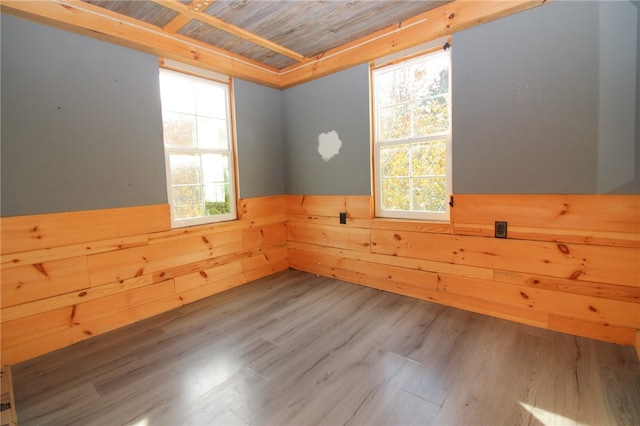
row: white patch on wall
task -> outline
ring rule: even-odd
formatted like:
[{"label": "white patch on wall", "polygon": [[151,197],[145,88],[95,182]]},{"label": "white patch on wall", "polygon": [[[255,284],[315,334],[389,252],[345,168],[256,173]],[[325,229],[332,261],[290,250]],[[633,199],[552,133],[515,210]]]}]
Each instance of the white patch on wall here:
[{"label": "white patch on wall", "polygon": [[333,157],[338,154],[342,144],[338,134],[335,130],[325,133],[321,133],[318,137],[318,152],[322,157],[324,161],[329,161]]}]

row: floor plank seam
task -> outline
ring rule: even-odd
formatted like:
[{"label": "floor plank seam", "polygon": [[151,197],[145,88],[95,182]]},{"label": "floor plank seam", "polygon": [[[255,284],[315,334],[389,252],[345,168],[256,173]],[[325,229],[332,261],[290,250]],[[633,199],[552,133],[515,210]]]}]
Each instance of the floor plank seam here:
[{"label": "floor plank seam", "polygon": [[633,349],[518,324],[293,270],[226,291],[167,313],[14,366],[14,386],[18,415],[22,412],[21,426],[48,424],[90,425],[171,424],[241,425],[432,424],[640,424],[640,364]]}]

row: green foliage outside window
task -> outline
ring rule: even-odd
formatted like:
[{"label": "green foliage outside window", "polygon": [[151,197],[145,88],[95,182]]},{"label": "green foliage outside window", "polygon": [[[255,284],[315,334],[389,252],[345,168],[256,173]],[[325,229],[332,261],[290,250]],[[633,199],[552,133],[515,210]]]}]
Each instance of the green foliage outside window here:
[{"label": "green foliage outside window", "polygon": [[445,53],[374,71],[374,90],[376,117],[376,150],[379,179],[378,185],[379,205],[383,211],[445,212],[447,196],[447,141],[450,127],[449,106],[449,58]]}]

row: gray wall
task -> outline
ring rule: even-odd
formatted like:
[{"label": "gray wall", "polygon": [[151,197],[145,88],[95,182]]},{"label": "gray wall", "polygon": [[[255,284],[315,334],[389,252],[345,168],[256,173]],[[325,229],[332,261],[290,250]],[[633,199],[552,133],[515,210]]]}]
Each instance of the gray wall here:
[{"label": "gray wall", "polygon": [[[637,2],[588,2],[556,2],[454,34],[452,42],[453,126],[453,192],[459,193],[640,193],[640,144],[639,131],[640,85],[638,81],[638,23]],[[362,65],[284,91],[286,193],[299,194],[370,194],[368,68]],[[346,150],[325,163],[317,152],[317,135],[336,129]]]},{"label": "gray wall", "polygon": [[[1,29],[2,92],[1,133],[1,192],[0,215],[6,216],[110,208],[167,203],[157,57],[2,14]],[[285,194],[282,92],[236,79],[234,83],[237,132],[239,193],[242,198]]]},{"label": "gray wall", "polygon": [[[283,91],[283,105],[285,144],[286,190],[288,194],[340,195],[371,195],[370,167],[369,90],[369,73],[367,63]],[[321,134],[336,131],[342,143],[339,153],[326,162],[318,152],[318,138]]]},{"label": "gray wall", "polygon": [[637,9],[637,26],[638,36],[637,40],[636,71],[636,129],[635,164],[635,181],[631,183],[629,190],[622,191],[625,192],[640,194],[640,115],[640,1],[634,1],[633,3]]},{"label": "gray wall", "polygon": [[636,15],[638,32],[637,37],[636,70],[636,94],[635,103],[636,107],[635,114],[635,138],[636,142],[635,149],[635,162],[635,179],[611,192],[622,193],[631,193],[640,194],[640,146],[637,145],[640,143],[640,1],[633,1],[632,3],[637,9]]},{"label": "gray wall", "polygon": [[167,203],[161,117],[156,57],[2,14],[1,20],[2,102],[1,123],[1,215],[6,216]]},{"label": "gray wall", "polygon": [[640,150],[637,134],[638,113],[637,100],[637,9],[628,2],[556,2],[455,34],[452,40],[453,76],[453,188],[456,193],[576,193],[639,192],[637,154]]},{"label": "gray wall", "polygon": [[[640,193],[640,82],[637,2],[556,2],[455,34],[453,38],[453,176],[455,193]],[[156,57],[2,14],[1,29],[2,90],[1,139],[1,216],[167,203]],[[369,72],[366,63],[281,92],[242,81],[235,81],[240,197],[249,197],[282,194],[370,195]],[[326,162],[318,152],[318,136],[335,130],[343,143],[339,153]],[[605,65],[628,59],[621,46],[603,52],[611,41],[635,48],[635,69],[623,72]],[[612,118],[624,117],[623,128],[633,134],[631,143],[612,125]],[[607,25],[607,19],[624,19],[636,32],[619,32],[620,26]],[[629,112],[612,110],[622,98],[636,108]],[[636,40],[625,41],[622,34],[635,34]]]},{"label": "gray wall", "polygon": [[278,90],[269,88],[234,78],[235,115],[236,119],[239,192],[241,198],[275,195],[285,194],[285,177],[283,121],[282,108],[282,92]]}]

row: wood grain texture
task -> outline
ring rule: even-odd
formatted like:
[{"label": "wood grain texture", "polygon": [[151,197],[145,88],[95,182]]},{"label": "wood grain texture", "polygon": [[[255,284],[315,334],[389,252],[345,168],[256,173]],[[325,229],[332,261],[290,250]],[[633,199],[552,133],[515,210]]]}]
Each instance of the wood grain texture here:
[{"label": "wood grain texture", "polygon": [[279,3],[240,2],[231,7],[224,2],[213,2],[209,5],[173,0],[134,1],[130,2],[104,0],[96,1],[69,0],[63,5],[53,0],[31,1],[6,0],[1,3],[3,12],[163,57],[280,89],[292,86],[434,40],[464,29],[541,5],[551,0],[526,0],[491,2],[448,1],[304,2]]},{"label": "wood grain texture", "polygon": [[239,203],[238,213],[240,219],[258,219],[268,217],[281,215],[286,213],[286,197],[280,196],[269,196],[267,197],[259,197],[247,199],[241,199]]},{"label": "wood grain texture", "polygon": [[[595,245],[640,248],[640,234],[636,233],[584,230],[560,229],[533,227],[514,226],[509,223],[508,233],[510,238],[537,241],[549,241],[560,243],[593,244]],[[458,235],[471,235],[487,237],[493,237],[495,232],[494,227],[494,221],[489,224],[457,224],[453,225],[454,233]]]},{"label": "wood grain texture", "polygon": [[185,63],[276,88],[280,87],[280,78],[276,69],[241,56],[175,33],[165,33],[158,27],[97,6],[86,2],[76,1],[63,5],[50,0],[33,2],[4,0],[2,4],[2,11],[20,17],[33,20],[59,28],[145,52],[157,56],[175,60]]},{"label": "wood grain texture", "polygon": [[[513,218],[531,231],[500,240],[479,234],[457,233],[461,225],[371,218],[371,197],[353,196],[296,196],[262,197],[239,201],[241,219],[224,223],[122,236],[134,230],[113,229],[113,236],[100,229],[98,235],[85,227],[99,213],[86,211],[88,217],[73,216],[84,225],[89,242],[78,242],[75,235],[63,245],[44,249],[38,243],[29,250],[2,255],[2,358],[7,362],[21,361],[247,283],[291,267],[313,273],[492,316],[605,341],[637,346],[637,331],[640,327],[640,247],[635,242],[633,198],[581,197],[564,216],[572,214],[582,217],[572,219],[581,229],[541,228],[539,216],[547,218],[552,214],[539,207],[551,205],[555,215],[569,198],[552,196],[547,202],[537,195],[529,202],[521,196],[497,196],[494,203],[503,207],[511,201],[517,206]],[[586,213],[590,204],[594,211],[604,212],[611,201],[627,207],[612,210],[611,223],[630,223],[629,232],[607,231],[618,225],[599,224],[596,217]],[[136,211],[137,216],[152,223],[165,223],[167,218],[150,217],[169,210],[152,206]],[[489,226],[490,214],[481,212],[478,217],[461,212],[469,223],[462,227]],[[466,196],[454,208],[458,209],[492,203],[484,196]],[[56,215],[41,222],[61,227],[70,218]],[[112,215],[117,224],[130,210],[99,212]],[[614,233],[617,238],[590,238],[590,232]],[[337,223],[340,210],[349,213],[346,225]],[[11,218],[13,224],[34,223],[32,218]],[[527,220],[525,206],[532,206],[532,220]],[[578,238],[570,242],[562,239],[568,235]]]},{"label": "wood grain texture", "polygon": [[287,215],[296,214],[298,215],[339,217],[339,212],[347,212],[347,219],[370,219],[372,216],[371,196],[330,196],[308,195],[288,195],[286,198],[286,211]]},{"label": "wood grain texture", "polygon": [[[634,345],[636,332],[640,325],[640,250],[638,196],[480,195],[456,195],[450,224],[360,217],[339,226],[333,219],[345,204],[344,196],[288,196],[287,204],[289,263],[293,268],[514,321],[625,345]],[[508,220],[509,239],[493,239],[494,220]],[[426,284],[426,271],[436,278],[436,286]],[[366,199],[358,198],[359,205],[369,205]]]},{"label": "wood grain texture", "polygon": [[637,261],[639,250],[630,248],[570,244],[509,239],[511,240],[466,236],[449,236],[445,235],[413,232],[371,230],[371,252],[395,256],[408,257],[473,266],[497,268],[515,271],[568,279],[592,281],[614,284],[634,286],[640,285],[636,278],[640,276],[640,265]]},{"label": "wood grain texture", "polygon": [[320,226],[289,222],[287,225],[287,237],[288,241],[300,242],[329,247],[342,248],[354,251],[370,252],[369,248],[371,239],[369,230],[357,228],[346,228],[338,226]]},{"label": "wood grain texture", "polygon": [[88,242],[48,248],[32,250],[21,252],[5,254],[1,256],[1,264],[2,270],[41,263],[105,252],[126,248],[143,246],[148,244],[149,240],[147,234],[135,236]]},{"label": "wood grain texture", "polygon": [[494,236],[494,221],[499,220],[509,222],[509,236],[517,239],[555,242],[640,248],[640,197],[633,195],[608,195],[532,194],[522,195],[500,194],[456,194],[455,199],[456,207],[451,212],[451,219],[454,224],[456,234],[463,235]]},{"label": "wood grain texture", "polygon": [[261,46],[273,51],[292,58],[298,61],[303,60],[305,57],[301,54],[243,29],[214,16],[208,14],[194,9],[176,0],[151,0],[153,2],[168,8],[188,17],[202,22],[208,25],[222,30],[233,35]]},{"label": "wood grain texture", "polygon": [[464,1],[457,1],[447,4],[354,41],[329,50],[318,55],[311,60],[289,66],[281,70],[281,88],[287,88],[359,64],[430,41],[446,36],[473,26],[545,4],[546,0],[536,1],[474,2]]},{"label": "wood grain texture", "polygon": [[503,194],[455,194],[455,208],[451,210],[451,221],[457,224],[492,224],[496,220],[508,221],[509,225],[567,230],[609,231],[614,232],[640,234],[640,197],[633,195],[608,195],[532,194],[521,195]]},{"label": "wood grain texture", "polygon": [[152,284],[155,278],[150,274],[149,274],[93,288],[88,288],[73,292],[45,298],[5,308],[2,309],[2,322],[12,321],[21,318],[27,317],[38,312],[44,312],[67,306],[72,306],[82,302],[98,299],[109,295],[127,292],[136,288]]},{"label": "wood grain texture", "polygon": [[171,242],[127,249],[93,255],[88,258],[89,274],[89,282],[94,286],[154,272],[159,272],[166,268],[171,268],[204,260],[210,258],[234,253],[242,250],[242,230],[211,233],[210,234],[183,239]]},{"label": "wood grain texture", "polygon": [[13,366],[17,412],[22,426],[45,424],[86,425],[90,424],[127,425],[135,424],[244,425],[255,424],[314,425],[537,424],[640,424],[640,363],[631,347],[610,344],[506,321],[312,274],[289,270],[181,307],[115,331]]},{"label": "wood grain texture", "polygon": [[9,217],[0,218],[2,245],[1,249],[3,254],[29,251],[96,241],[163,231],[170,228],[169,209],[168,205],[149,206],[49,214]]},{"label": "wood grain texture", "polygon": [[[8,218],[8,230],[3,229],[3,248],[6,239],[17,238],[18,242],[7,241],[8,246],[30,248],[3,256],[2,275],[2,332],[1,341],[3,362],[14,363],[81,341],[282,270],[288,267],[287,258],[284,196],[240,200],[245,218],[236,221],[170,230],[168,206],[156,206]],[[33,230],[37,225],[40,238],[35,243],[24,244],[25,227]],[[65,236],[62,231],[68,225],[71,235]],[[56,246],[49,248],[41,246],[46,242]],[[80,241],[82,233],[87,241]]]},{"label": "wood grain texture", "polygon": [[12,306],[40,299],[48,298],[86,288],[88,280],[88,271],[85,257],[65,259],[49,262],[41,262],[10,269],[2,269],[1,273],[2,299],[2,308]]}]

